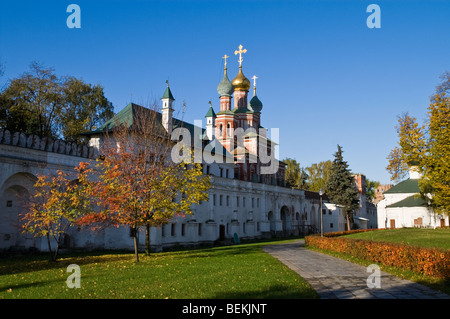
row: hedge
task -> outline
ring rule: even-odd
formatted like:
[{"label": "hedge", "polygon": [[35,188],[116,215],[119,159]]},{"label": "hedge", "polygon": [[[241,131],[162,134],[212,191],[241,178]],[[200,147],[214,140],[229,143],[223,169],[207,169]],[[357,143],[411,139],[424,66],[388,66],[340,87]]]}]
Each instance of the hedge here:
[{"label": "hedge", "polygon": [[315,235],[305,236],[305,242],[307,246],[315,247],[320,249],[333,251],[348,254],[354,257],[359,258],[386,265],[393,266],[425,274],[432,277],[450,279],[450,250],[446,250],[434,248],[426,248],[408,245],[385,242],[380,242],[367,240],[346,238],[342,237],[322,237]]}]

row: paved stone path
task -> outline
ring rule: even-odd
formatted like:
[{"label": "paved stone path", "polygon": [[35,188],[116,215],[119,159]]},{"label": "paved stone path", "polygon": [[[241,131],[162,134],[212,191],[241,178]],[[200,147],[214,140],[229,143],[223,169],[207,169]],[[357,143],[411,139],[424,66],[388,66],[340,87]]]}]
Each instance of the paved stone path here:
[{"label": "paved stone path", "polygon": [[263,249],[281,261],[308,281],[317,292],[321,298],[326,299],[442,299],[450,299],[449,295],[433,290],[430,288],[408,280],[401,279],[393,275],[381,271],[381,277],[380,288],[369,288],[367,284],[367,280],[374,272],[367,272],[367,267],[324,254],[309,250],[304,247],[304,240],[291,243],[270,245],[264,247]]}]

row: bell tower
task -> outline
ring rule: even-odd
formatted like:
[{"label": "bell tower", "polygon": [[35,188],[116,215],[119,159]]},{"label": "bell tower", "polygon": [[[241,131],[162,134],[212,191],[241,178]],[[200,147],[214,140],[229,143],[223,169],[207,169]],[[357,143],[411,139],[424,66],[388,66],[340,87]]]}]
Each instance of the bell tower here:
[{"label": "bell tower", "polygon": [[168,81],[166,81],[167,87],[161,99],[162,101],[162,124],[168,133],[169,134],[173,133],[172,132],[173,120],[172,121],[173,107],[173,101],[175,100],[170,90]]}]

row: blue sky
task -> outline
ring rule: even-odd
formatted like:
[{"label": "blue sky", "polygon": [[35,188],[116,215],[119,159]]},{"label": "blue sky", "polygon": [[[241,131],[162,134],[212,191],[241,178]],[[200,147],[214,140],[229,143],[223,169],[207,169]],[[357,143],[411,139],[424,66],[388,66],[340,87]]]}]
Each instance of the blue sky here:
[{"label": "blue sky", "polygon": [[[439,76],[450,67],[450,2],[445,0],[407,0],[264,1],[260,0],[244,1],[99,1],[2,1],[0,5],[0,59],[5,65],[5,74],[0,79],[0,85],[28,70],[29,63],[35,60],[54,68],[57,75],[72,75],[104,87],[106,96],[118,112],[131,101],[145,106],[159,100],[165,89],[165,81],[169,79],[179,118],[183,102],[187,105],[183,118],[188,121],[203,119],[212,100],[214,108],[219,109],[219,99],[216,89],[223,75],[223,54],[229,55],[228,72],[230,80],[237,74],[238,63],[234,52],[241,43],[248,51],[244,56],[243,71],[247,77],[258,76],[257,87],[258,96],[263,103],[262,126],[280,129],[280,158],[293,157],[304,166],[333,158],[339,143],[343,148],[345,158],[353,172],[365,174],[369,179],[390,183],[386,157],[397,142],[396,130],[397,116],[407,111],[421,121],[425,119],[430,96],[439,82]],[[66,7],[73,2],[81,7],[81,29],[68,29]],[[368,29],[366,7],[373,2],[381,7],[381,29]]]}]

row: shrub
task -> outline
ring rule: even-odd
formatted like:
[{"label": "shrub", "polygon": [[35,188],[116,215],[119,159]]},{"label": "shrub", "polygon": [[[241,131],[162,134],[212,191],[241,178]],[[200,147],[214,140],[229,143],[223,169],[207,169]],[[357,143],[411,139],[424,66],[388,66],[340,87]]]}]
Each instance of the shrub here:
[{"label": "shrub", "polygon": [[321,249],[334,251],[370,261],[413,271],[433,277],[446,279],[450,278],[450,251],[436,248],[426,248],[402,244],[383,242],[379,242],[367,240],[328,236],[324,237],[314,235],[305,237],[305,242],[307,246],[315,247]]}]

